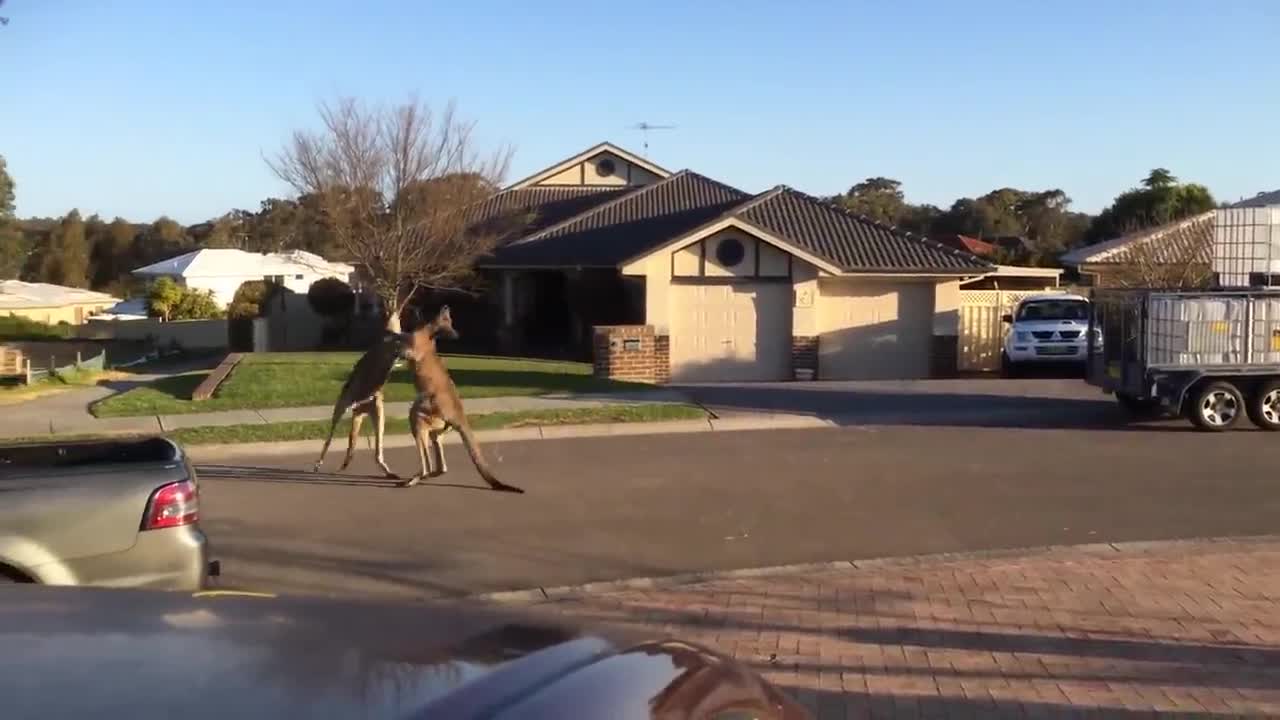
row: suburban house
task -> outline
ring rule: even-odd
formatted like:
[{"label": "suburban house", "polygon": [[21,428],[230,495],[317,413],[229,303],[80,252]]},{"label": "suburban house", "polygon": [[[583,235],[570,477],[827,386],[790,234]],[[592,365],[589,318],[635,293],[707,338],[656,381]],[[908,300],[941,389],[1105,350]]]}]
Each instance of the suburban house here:
[{"label": "suburban house", "polygon": [[933,236],[932,239],[944,245],[973,254],[986,259],[993,259],[999,250],[999,246],[984,240],[961,234],[948,234],[950,235]]},{"label": "suburban house", "polygon": [[230,304],[238,288],[246,281],[269,281],[300,294],[305,294],[312,284],[319,279],[333,277],[350,283],[354,267],[344,263],[330,262],[315,254],[299,250],[267,254],[246,252],[238,249],[201,249],[133,270],[132,275],[150,279],[169,277],[185,287],[210,291],[223,307]]},{"label": "suburban house", "polygon": [[1186,278],[1186,285],[1209,280],[1211,243],[1213,234],[1214,213],[1212,210],[1177,221],[1072,250],[1061,257],[1062,265],[1076,269],[1083,280],[1096,287],[1134,287],[1168,283],[1171,279]]},{"label": "suburban house", "polygon": [[87,318],[119,302],[119,299],[107,294],[88,290],[43,283],[32,283],[15,280],[0,281],[0,315],[18,316],[42,323],[51,324],[65,323],[78,325],[84,323]]},{"label": "suburban house", "polygon": [[602,143],[508,186],[485,204],[480,218],[518,210],[533,219],[480,264],[495,286],[502,330],[509,339],[528,344],[560,342],[590,348],[600,373],[649,381],[766,381],[799,378],[918,378],[955,371],[961,282],[994,272],[994,266],[974,255],[867,219],[783,185],[753,195],[690,170],[671,172],[610,143]]}]

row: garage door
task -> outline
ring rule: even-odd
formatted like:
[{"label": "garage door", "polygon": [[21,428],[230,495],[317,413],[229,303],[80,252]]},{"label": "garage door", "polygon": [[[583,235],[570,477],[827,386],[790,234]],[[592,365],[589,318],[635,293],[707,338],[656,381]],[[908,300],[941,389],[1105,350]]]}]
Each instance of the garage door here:
[{"label": "garage door", "polygon": [[819,343],[819,376],[823,379],[900,379],[928,377],[934,303],[934,288],[932,284],[833,280],[822,282],[819,303],[819,320],[822,331]]},{"label": "garage door", "polygon": [[789,379],[790,373],[792,288],[789,283],[719,283],[715,284],[678,284],[671,287],[669,315],[670,319],[670,353],[672,380],[678,382],[768,381]]}]

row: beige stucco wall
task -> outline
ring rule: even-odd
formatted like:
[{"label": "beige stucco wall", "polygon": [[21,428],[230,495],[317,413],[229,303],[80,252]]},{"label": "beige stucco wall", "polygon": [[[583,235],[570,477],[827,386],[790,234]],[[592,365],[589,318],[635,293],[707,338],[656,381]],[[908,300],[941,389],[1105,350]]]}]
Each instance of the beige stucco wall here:
[{"label": "beige stucco wall", "polygon": [[[612,153],[601,152],[581,163],[576,164],[538,182],[537,185],[591,185],[614,186],[639,185],[649,184],[658,180],[658,176]],[[616,167],[610,176],[600,176],[597,170],[597,163],[606,158],[611,159]]]},{"label": "beige stucco wall", "polygon": [[937,283],[934,292],[934,312],[933,335],[957,335],[959,331],[959,316],[961,301],[961,285],[959,280],[950,280]]},{"label": "beige stucco wall", "polygon": [[[4,311],[7,315],[27,318],[34,321],[49,324],[57,324],[61,322],[74,325],[83,323],[88,316],[106,309],[114,304],[113,302],[94,302],[42,308],[27,308],[13,309]],[[78,318],[77,309],[81,310]]]}]

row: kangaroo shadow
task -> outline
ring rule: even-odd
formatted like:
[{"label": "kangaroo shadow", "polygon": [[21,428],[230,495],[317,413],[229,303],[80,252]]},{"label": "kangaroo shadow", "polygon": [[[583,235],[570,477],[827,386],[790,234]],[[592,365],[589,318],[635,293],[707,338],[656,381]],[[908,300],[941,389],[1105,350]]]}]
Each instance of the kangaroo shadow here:
[{"label": "kangaroo shadow", "polygon": [[[400,487],[401,480],[387,478],[381,475],[344,474],[257,466],[245,466],[214,464],[202,464],[195,467],[198,476],[238,481],[310,485],[364,487],[388,489],[408,489]],[[427,479],[414,487],[430,487],[493,491],[486,486],[440,482]]]}]

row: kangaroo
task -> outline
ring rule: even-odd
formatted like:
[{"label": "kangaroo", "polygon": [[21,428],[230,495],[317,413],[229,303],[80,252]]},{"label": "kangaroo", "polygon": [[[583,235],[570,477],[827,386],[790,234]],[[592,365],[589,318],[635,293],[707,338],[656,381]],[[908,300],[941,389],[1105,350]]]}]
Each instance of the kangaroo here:
[{"label": "kangaroo", "polygon": [[388,332],[357,361],[345,383],[335,404],[330,431],[312,471],[320,470],[335,433],[337,424],[348,410],[352,412],[352,419],[347,450],[338,472],[344,471],[352,461],[363,421],[366,415],[372,416],[375,429],[374,440],[376,461],[387,478],[399,479],[398,475],[391,471],[384,459],[383,442],[385,430],[385,418],[383,388],[397,360],[407,358],[409,337],[404,334]]},{"label": "kangaroo", "polygon": [[[469,424],[455,385],[436,349],[436,335],[456,340],[460,336],[453,327],[450,309],[447,305],[442,307],[434,319],[409,335],[406,354],[409,358],[417,392],[417,397],[410,409],[410,427],[419,453],[420,473],[401,483],[403,487],[412,487],[425,478],[448,472],[439,437],[450,429],[457,431],[479,474],[494,490],[523,493],[523,489],[499,481],[488,465]],[[435,458],[439,459],[439,471],[435,472],[432,467]]]}]

